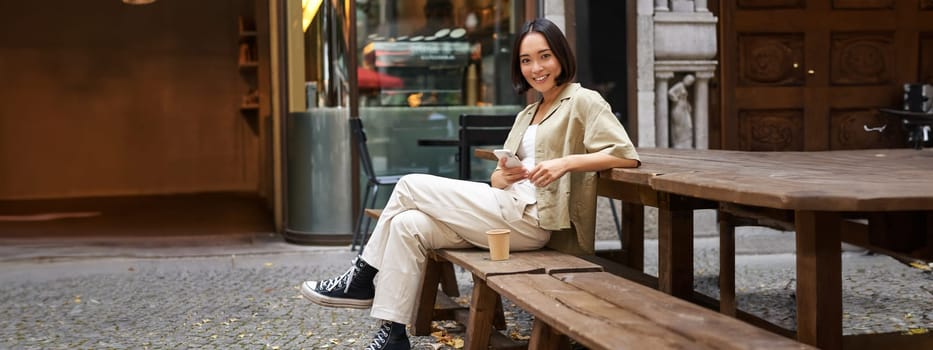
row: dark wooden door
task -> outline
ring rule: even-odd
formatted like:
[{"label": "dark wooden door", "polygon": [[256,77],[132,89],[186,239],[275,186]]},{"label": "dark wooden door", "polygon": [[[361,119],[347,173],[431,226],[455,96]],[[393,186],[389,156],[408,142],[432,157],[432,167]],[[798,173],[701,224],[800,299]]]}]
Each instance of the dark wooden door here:
[{"label": "dark wooden door", "polygon": [[899,120],[879,113],[878,108],[902,106],[903,100],[903,84],[910,82],[933,83],[933,0],[722,0],[720,4],[722,52],[722,145],[724,149],[791,151],[907,147],[907,137]]}]

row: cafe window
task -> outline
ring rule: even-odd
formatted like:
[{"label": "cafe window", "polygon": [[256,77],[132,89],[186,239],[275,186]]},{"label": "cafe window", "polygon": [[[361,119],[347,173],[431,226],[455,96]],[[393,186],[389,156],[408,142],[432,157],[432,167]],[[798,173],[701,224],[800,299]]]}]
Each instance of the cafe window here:
[{"label": "cafe window", "polygon": [[[348,177],[350,158],[334,156],[347,149],[347,119],[359,117],[365,129],[372,166],[377,175],[424,173],[454,178],[461,177],[461,161],[470,162],[470,179],[487,179],[496,166],[495,162],[459,154],[456,145],[428,146],[459,139],[459,116],[467,114],[497,115],[512,118],[524,107],[525,97],[512,89],[510,66],[512,42],[524,22],[526,0],[290,0],[287,45],[290,120],[286,124],[288,138],[311,144],[290,148],[291,159],[301,160],[303,152],[321,166],[293,165],[290,169],[311,169],[312,175],[292,174],[289,179],[310,178],[330,186],[308,186],[322,195],[333,197],[347,191],[334,184]],[[380,191],[379,203],[392,191]],[[292,26],[296,18],[302,19],[302,26]]]},{"label": "cafe window", "polygon": [[466,0],[357,0],[358,86],[361,106],[486,106],[519,104],[521,100],[512,88],[510,80],[510,52],[514,33],[523,22],[514,14],[521,14],[522,1]]},{"label": "cafe window", "polygon": [[514,14],[524,14],[523,0],[356,0],[356,18],[357,90],[359,114],[366,128],[375,171],[382,174],[425,173],[457,178],[461,160],[471,162],[471,178],[487,179],[496,163],[458,154],[456,147],[425,146],[426,141],[457,139],[460,114],[515,115],[523,106],[524,96],[516,94],[511,84],[510,65],[512,41],[525,19]]}]

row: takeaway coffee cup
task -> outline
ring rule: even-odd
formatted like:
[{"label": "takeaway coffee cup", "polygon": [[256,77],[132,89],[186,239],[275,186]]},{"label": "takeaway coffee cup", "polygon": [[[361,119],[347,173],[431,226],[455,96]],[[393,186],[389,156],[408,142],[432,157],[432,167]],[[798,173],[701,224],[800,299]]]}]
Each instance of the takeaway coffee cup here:
[{"label": "takeaway coffee cup", "polygon": [[509,239],[510,229],[493,229],[487,231],[488,244],[490,252],[490,260],[507,260],[509,257]]}]

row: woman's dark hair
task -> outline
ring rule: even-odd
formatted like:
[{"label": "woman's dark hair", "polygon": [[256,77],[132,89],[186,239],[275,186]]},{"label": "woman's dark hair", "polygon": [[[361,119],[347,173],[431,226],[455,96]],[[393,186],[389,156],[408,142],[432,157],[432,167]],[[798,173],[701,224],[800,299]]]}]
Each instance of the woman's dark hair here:
[{"label": "woman's dark hair", "polygon": [[552,22],[544,18],[538,18],[525,23],[513,43],[511,63],[511,74],[513,87],[520,95],[532,88],[521,73],[520,52],[521,41],[531,32],[537,32],[542,34],[546,40],[556,58],[561,66],[561,73],[555,80],[556,84],[559,86],[570,81],[574,78],[576,69],[576,60],[570,46],[561,30]]}]

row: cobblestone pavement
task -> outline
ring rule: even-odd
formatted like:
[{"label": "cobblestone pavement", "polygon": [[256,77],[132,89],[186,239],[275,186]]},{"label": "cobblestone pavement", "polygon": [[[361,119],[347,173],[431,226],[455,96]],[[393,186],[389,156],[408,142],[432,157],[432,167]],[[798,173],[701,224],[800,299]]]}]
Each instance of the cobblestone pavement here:
[{"label": "cobblestone pavement", "polygon": [[[345,260],[348,254],[322,253],[289,256],[291,264],[282,263],[282,257],[248,257],[173,259],[172,266],[165,266],[158,260],[119,259],[104,261],[55,263],[50,269],[58,270],[60,276],[41,280],[4,281],[0,294],[3,298],[0,318],[7,320],[0,329],[0,348],[49,349],[102,348],[129,349],[163,349],[180,348],[247,349],[270,348],[289,349],[330,347],[339,348],[362,348],[373,331],[373,325],[366,321],[363,311],[317,308],[300,298],[296,285],[304,278],[327,276],[340,272],[332,260]],[[67,272],[72,268],[85,271],[77,276]],[[93,271],[103,266],[103,272]]]},{"label": "cobblestone pavement", "polygon": [[[245,244],[187,243],[183,246],[153,247],[136,242],[78,245],[59,242],[49,245],[0,242],[0,337],[0,349],[362,349],[369,343],[377,325],[366,310],[334,309],[316,306],[301,298],[298,289],[300,281],[332,277],[344,271],[353,255],[346,247],[306,247],[287,244],[272,236]],[[857,249],[847,249],[843,255],[844,305],[844,330],[846,334],[901,332],[912,330],[933,330],[933,275],[883,256],[867,254]],[[791,328],[795,327],[793,234],[789,233],[739,229],[737,233],[737,290],[739,307],[774,323]],[[705,294],[717,297],[718,252],[715,236],[698,237],[695,243],[696,288]],[[508,333],[520,337],[530,334],[530,316],[506,302]],[[646,241],[646,273],[657,275],[657,241]],[[429,337],[412,337],[414,349],[435,349],[439,340]],[[461,293],[467,296],[471,286],[469,276],[459,272]],[[453,337],[462,336],[462,327],[447,321],[438,326],[447,327]],[[605,239],[600,246],[611,246],[619,243]]]}]

